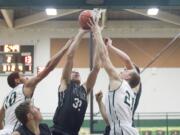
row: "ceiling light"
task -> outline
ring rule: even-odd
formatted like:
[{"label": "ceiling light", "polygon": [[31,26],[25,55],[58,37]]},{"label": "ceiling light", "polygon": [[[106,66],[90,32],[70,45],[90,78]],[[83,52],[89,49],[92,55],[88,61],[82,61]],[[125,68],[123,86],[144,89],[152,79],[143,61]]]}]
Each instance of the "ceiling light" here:
[{"label": "ceiling light", "polygon": [[53,8],[47,8],[46,10],[46,14],[49,15],[57,15],[57,10]]},{"label": "ceiling light", "polygon": [[150,15],[157,15],[159,11],[159,9],[157,8],[151,8],[147,10],[147,14]]}]

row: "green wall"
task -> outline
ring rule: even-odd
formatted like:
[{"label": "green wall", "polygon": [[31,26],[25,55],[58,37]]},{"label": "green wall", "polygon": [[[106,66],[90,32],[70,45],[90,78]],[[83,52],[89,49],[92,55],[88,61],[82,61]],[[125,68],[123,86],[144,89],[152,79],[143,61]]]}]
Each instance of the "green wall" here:
[{"label": "green wall", "polygon": [[[164,135],[171,135],[171,134],[173,135],[173,132],[176,131],[180,132],[180,119],[168,119],[168,122],[167,120],[157,119],[155,120],[139,120],[135,122],[141,134],[141,135],[146,134],[148,134],[145,132],[150,132],[151,134],[152,135],[159,135],[159,132],[165,132]],[[104,132],[105,124],[103,120],[97,120],[95,121],[94,122],[94,131],[97,133],[102,133],[103,130]],[[82,127],[85,128],[89,128],[90,126],[90,122],[89,120],[85,120]],[[53,123],[52,124],[52,120],[43,120],[42,122],[46,123],[51,127]],[[166,133],[168,132],[169,134]]]}]

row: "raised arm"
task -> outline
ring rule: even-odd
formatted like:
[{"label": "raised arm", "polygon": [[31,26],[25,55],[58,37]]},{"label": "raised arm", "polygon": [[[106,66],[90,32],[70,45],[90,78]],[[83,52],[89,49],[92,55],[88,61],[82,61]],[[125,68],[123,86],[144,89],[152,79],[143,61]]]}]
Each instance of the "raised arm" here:
[{"label": "raised arm", "polygon": [[46,65],[44,70],[41,72],[36,76],[32,78],[27,81],[26,81],[24,89],[24,92],[25,96],[31,97],[33,95],[36,85],[50,73],[57,65],[65,53],[68,49],[72,41],[70,39],[66,44],[57,54],[52,57]]},{"label": "raised arm", "polygon": [[91,21],[90,19],[90,22],[89,26],[90,26],[94,36],[95,41],[96,39],[97,45],[97,53],[99,54],[102,64],[104,67],[109,77],[110,81],[110,89],[115,89],[119,87],[121,83],[120,78],[118,74],[115,69],[115,68],[110,60],[108,52],[103,40],[100,27],[99,26],[97,21]]},{"label": "raised arm", "polygon": [[105,41],[107,42],[105,42],[107,47],[109,51],[117,55],[120,60],[124,63],[127,69],[133,69],[134,68],[133,63],[128,55],[123,51],[119,49],[112,45],[112,40],[110,38],[106,38]]},{"label": "raised arm", "polygon": [[75,36],[69,49],[68,49],[66,61],[65,65],[63,69],[61,80],[61,86],[60,90],[65,90],[68,83],[69,83],[72,70],[73,66],[73,61],[76,49],[77,49],[80,42],[83,36],[86,32],[87,31],[85,31],[81,29],[80,29],[77,35]]},{"label": "raised arm", "polygon": [[96,96],[96,100],[98,104],[100,112],[104,121],[105,121],[106,125],[109,125],[108,116],[107,118],[106,109],[104,103],[102,101],[103,94],[101,91],[99,92],[94,96]]},{"label": "raised arm", "polygon": [[87,91],[88,95],[93,88],[95,84],[97,77],[98,73],[99,73],[101,61],[100,60],[100,56],[98,55],[97,48],[97,44],[95,40],[94,41],[94,45],[95,51],[93,64],[93,68],[89,75],[85,84],[86,86]]},{"label": "raised arm", "polygon": [[0,110],[0,129],[3,129],[3,122],[5,114],[5,111],[3,106]]}]

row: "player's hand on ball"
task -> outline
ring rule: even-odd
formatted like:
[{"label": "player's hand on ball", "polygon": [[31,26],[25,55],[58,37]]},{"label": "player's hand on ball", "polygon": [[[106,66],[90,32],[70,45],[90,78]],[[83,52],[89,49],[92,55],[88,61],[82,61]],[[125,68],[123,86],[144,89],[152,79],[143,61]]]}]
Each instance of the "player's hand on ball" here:
[{"label": "player's hand on ball", "polygon": [[98,23],[98,20],[94,19],[89,19],[88,25],[93,33],[101,32],[101,29]]}]

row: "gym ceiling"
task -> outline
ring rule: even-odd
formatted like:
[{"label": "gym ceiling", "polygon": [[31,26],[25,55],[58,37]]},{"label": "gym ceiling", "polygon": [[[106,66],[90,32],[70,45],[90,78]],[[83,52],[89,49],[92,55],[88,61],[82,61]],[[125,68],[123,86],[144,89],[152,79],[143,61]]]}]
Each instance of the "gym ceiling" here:
[{"label": "gym ceiling", "polygon": [[[53,20],[77,20],[79,14],[83,9],[87,9],[100,8],[107,9],[106,12],[107,20],[157,20],[169,23],[180,26],[180,0],[0,0],[0,25],[6,25],[7,28],[12,28],[16,29],[25,27],[46,21]],[[45,13],[45,9],[49,7],[57,8],[57,16],[47,16]],[[147,8],[155,7],[159,8],[159,14],[156,16],[151,16],[147,15]]]}]

